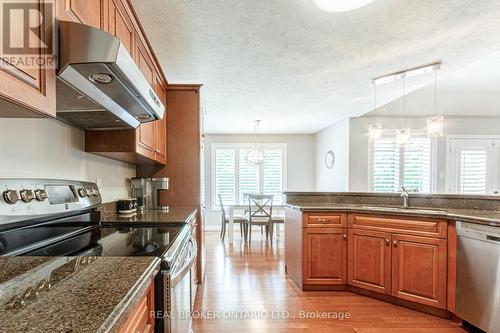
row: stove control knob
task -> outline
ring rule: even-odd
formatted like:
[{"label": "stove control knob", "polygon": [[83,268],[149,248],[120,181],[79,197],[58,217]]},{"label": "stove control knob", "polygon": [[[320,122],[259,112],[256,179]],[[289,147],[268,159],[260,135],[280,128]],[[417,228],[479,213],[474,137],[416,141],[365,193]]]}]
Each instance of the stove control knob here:
[{"label": "stove control knob", "polygon": [[88,190],[84,188],[80,188],[79,190],[78,188],[78,193],[81,198],[84,198],[88,196],[89,194],[88,195]]},{"label": "stove control knob", "polygon": [[14,190],[7,190],[3,192],[3,197],[4,199],[7,203],[12,205],[17,203],[21,198],[19,192]]},{"label": "stove control knob", "polygon": [[36,189],[34,193],[37,201],[43,201],[47,199],[48,198],[48,194],[46,190],[40,189]]},{"label": "stove control knob", "polygon": [[20,190],[20,195],[23,202],[28,203],[35,199],[34,192],[31,190],[22,190],[21,192]]}]

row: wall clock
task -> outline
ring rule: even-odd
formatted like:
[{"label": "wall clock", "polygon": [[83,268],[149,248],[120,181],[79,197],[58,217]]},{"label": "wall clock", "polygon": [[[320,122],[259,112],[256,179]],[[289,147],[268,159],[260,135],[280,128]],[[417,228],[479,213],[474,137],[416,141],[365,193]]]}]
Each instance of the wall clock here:
[{"label": "wall clock", "polygon": [[327,152],[325,156],[325,164],[328,169],[332,169],[335,164],[335,153],[331,150]]}]

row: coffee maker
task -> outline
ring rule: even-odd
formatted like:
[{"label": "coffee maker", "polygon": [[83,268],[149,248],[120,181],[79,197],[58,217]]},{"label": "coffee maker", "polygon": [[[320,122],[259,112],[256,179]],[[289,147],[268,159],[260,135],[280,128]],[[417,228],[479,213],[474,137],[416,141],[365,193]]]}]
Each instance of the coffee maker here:
[{"label": "coffee maker", "polygon": [[131,178],[131,193],[132,197],[137,198],[137,205],[139,211],[143,211],[146,209],[156,210],[157,209],[164,209],[164,207],[159,204],[159,190],[169,190],[169,178],[164,177],[162,178]]},{"label": "coffee maker", "polygon": [[139,178],[135,177],[131,179],[130,183],[131,189],[131,195],[133,198],[137,198],[137,208],[139,211],[143,211],[151,206],[151,179],[147,178]]},{"label": "coffee maker", "polygon": [[152,178],[151,180],[152,196],[152,209],[161,209],[163,210],[168,208],[159,204],[160,193],[158,193],[162,190],[168,190],[169,188],[169,178],[163,177],[159,178]]}]

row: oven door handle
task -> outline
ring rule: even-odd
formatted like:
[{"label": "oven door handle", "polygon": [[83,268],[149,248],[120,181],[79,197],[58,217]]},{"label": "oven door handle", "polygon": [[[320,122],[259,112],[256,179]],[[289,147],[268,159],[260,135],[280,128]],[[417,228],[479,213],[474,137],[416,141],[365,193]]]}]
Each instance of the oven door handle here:
[{"label": "oven door handle", "polygon": [[190,241],[193,245],[191,249],[191,254],[190,258],[185,261],[186,263],[183,267],[174,273],[170,278],[170,282],[171,288],[174,288],[177,284],[183,277],[186,273],[190,271],[191,267],[195,261],[197,256],[197,246],[196,241],[192,240]]}]

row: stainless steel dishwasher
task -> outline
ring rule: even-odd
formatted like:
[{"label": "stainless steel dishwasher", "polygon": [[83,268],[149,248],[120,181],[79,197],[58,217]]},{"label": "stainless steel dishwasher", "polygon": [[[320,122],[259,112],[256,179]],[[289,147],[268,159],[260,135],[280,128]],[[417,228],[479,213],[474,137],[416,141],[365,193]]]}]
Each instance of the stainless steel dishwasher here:
[{"label": "stainless steel dishwasher", "polygon": [[489,333],[500,333],[500,227],[495,227],[461,222],[457,222],[458,245],[457,260],[457,283],[456,306],[456,315],[462,319]]}]

